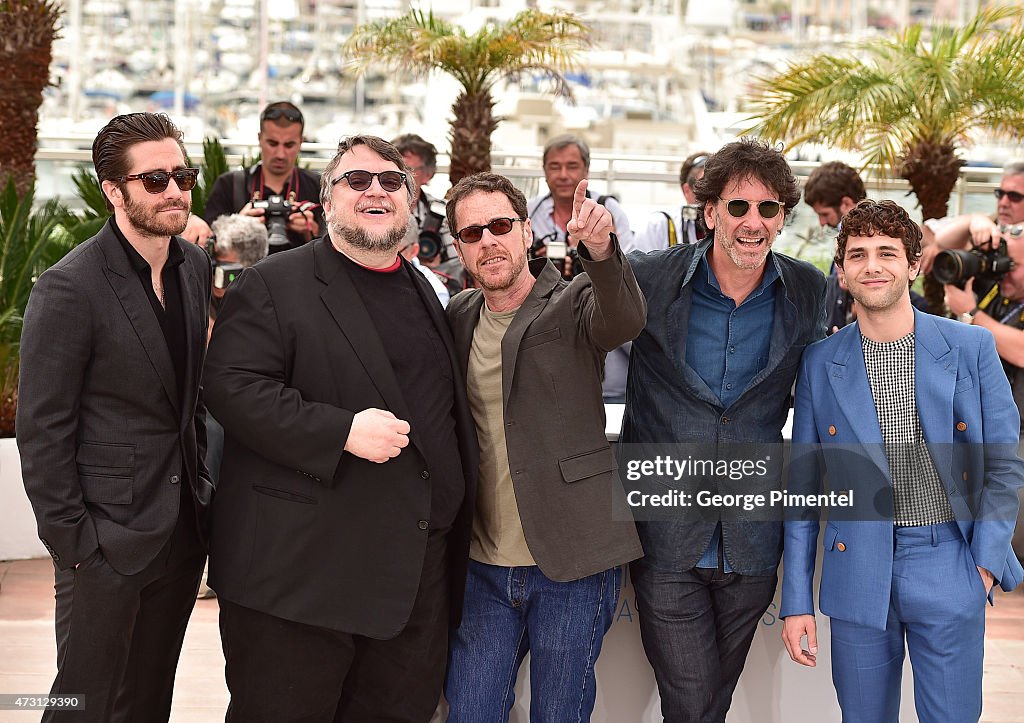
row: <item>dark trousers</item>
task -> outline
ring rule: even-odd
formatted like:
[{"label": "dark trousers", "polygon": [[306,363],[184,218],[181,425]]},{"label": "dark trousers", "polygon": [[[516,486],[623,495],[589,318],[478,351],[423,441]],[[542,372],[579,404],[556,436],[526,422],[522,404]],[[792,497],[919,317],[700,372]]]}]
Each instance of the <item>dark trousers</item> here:
[{"label": "dark trousers", "polygon": [[71,570],[55,570],[55,622],[59,668],[50,695],[84,695],[85,711],[47,711],[41,720],[78,723],[120,721],[157,722],[169,719],[176,667],[205,561],[205,552],[197,534],[195,512],[190,496],[184,496],[177,527],[160,553],[145,569],[134,575],[122,575],[109,566],[100,550]]},{"label": "dark trousers", "polygon": [[449,623],[448,586],[444,535],[430,535],[418,592],[408,623],[398,636],[389,640],[379,640],[287,620],[219,599],[221,636],[226,663],[225,677],[232,697],[225,721],[240,723],[371,723],[382,722],[425,723],[430,720],[440,698],[445,670]]},{"label": "dark trousers", "polygon": [[773,598],[778,576],[746,576],[714,569],[694,568],[683,573],[648,569],[639,562],[631,565],[643,647],[656,675],[664,720],[674,723],[715,723],[724,721],[758,623]]}]

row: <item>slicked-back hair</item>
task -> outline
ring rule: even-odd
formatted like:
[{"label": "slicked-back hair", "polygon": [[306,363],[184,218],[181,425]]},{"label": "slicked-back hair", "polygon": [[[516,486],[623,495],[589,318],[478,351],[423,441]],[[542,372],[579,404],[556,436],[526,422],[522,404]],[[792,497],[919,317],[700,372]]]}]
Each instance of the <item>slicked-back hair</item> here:
[{"label": "slicked-back hair", "polygon": [[553,151],[558,151],[569,146],[576,146],[579,151],[584,167],[589,169],[590,163],[590,150],[588,144],[581,138],[573,134],[561,134],[550,139],[545,145],[543,149],[542,162],[542,166],[546,164],[549,154]]},{"label": "slicked-back hair", "polygon": [[[277,126],[283,128],[297,123],[300,127],[301,131],[304,131],[304,117],[300,109],[292,103],[287,101],[278,101],[270,103],[261,111],[260,120],[260,132],[262,132],[266,123],[272,123]],[[298,120],[293,121],[282,115],[272,119],[265,118],[266,114],[274,110],[287,110],[298,116]]]},{"label": "slicked-back hair", "polygon": [[890,200],[877,201],[869,200],[862,200],[844,216],[837,240],[835,263],[839,266],[843,266],[848,237],[859,237],[885,236],[902,240],[909,264],[914,264],[922,255],[922,231],[901,206]]},{"label": "slicked-back hair", "polygon": [[726,185],[733,181],[756,179],[776,193],[787,212],[791,211],[800,200],[800,191],[791,169],[781,151],[756,138],[744,138],[728,144],[710,157],[705,165],[705,175],[693,185],[695,196],[700,205],[719,199]]},{"label": "slicked-back hair", "polygon": [[702,151],[689,155],[681,165],[679,178],[681,186],[687,183],[692,187],[696,179],[696,175],[697,171],[704,167],[711,154],[707,152]]},{"label": "slicked-back hair", "polygon": [[844,197],[848,197],[855,203],[867,197],[866,190],[862,179],[857,171],[845,163],[833,161],[821,165],[810,174],[804,186],[804,201],[809,205],[822,204],[828,207],[838,210]]},{"label": "slicked-back hair", "polygon": [[250,267],[267,256],[269,249],[268,230],[262,219],[256,217],[239,214],[231,214],[219,217],[211,225],[216,238],[215,243],[215,252],[226,253],[233,251],[238,255],[239,263],[244,267]]},{"label": "slicked-back hair", "polygon": [[417,134],[403,134],[392,140],[392,144],[397,148],[400,154],[409,153],[418,156],[421,160],[425,170],[431,173],[435,172],[437,167],[437,150],[435,146]]},{"label": "slicked-back hair", "polygon": [[336,154],[326,166],[321,177],[321,206],[329,203],[331,199],[332,182],[334,175],[343,155],[359,145],[363,145],[386,161],[394,162],[400,171],[406,175],[405,184],[411,200],[417,198],[417,188],[411,172],[397,148],[392,144],[381,138],[369,135],[354,135],[343,139],[339,142]]},{"label": "slicked-back hair", "polygon": [[[156,114],[145,112],[138,112],[115,116],[97,134],[92,147],[92,157],[98,181],[114,181],[122,176],[128,175],[130,171],[129,151],[131,147],[139,143],[164,140],[169,138],[175,140],[180,148],[185,166],[189,164],[188,156],[183,143],[183,134],[165,114]],[[105,203],[108,211],[113,211],[114,207],[105,195]]]},{"label": "slicked-back hair", "polygon": [[528,217],[527,208],[527,201],[523,193],[507,178],[497,174],[486,172],[480,172],[463,178],[451,189],[447,196],[446,211],[449,229],[454,233],[458,232],[456,217],[457,206],[460,201],[475,193],[502,193],[509,201],[517,217],[524,218]]}]

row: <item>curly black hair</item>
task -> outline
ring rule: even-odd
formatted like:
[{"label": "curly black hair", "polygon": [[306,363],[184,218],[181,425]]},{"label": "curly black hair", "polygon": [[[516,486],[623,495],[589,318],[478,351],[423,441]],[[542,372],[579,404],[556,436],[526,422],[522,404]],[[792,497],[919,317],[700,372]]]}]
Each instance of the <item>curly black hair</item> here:
[{"label": "curly black hair", "polygon": [[919,259],[922,253],[922,231],[901,206],[890,200],[877,201],[869,200],[862,200],[844,216],[837,240],[835,262],[839,266],[843,265],[848,237],[859,237],[885,236],[902,240],[908,261],[912,264]]},{"label": "curly black hair", "polygon": [[791,211],[800,200],[800,191],[791,169],[780,149],[771,147],[768,143],[756,138],[744,138],[724,146],[707,160],[704,176],[693,184],[695,196],[700,205],[719,199],[726,185],[732,180],[756,179],[776,193],[787,212]]}]

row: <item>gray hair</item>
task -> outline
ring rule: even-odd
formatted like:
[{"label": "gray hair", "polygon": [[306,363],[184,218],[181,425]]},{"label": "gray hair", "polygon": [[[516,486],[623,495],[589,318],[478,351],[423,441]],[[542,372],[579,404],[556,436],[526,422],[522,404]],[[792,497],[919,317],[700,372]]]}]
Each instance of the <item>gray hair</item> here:
[{"label": "gray hair", "polygon": [[212,224],[212,229],[216,237],[215,246],[215,253],[227,253],[233,251],[238,255],[240,264],[244,267],[250,267],[267,256],[269,247],[267,228],[262,220],[255,217],[238,214],[232,214],[219,217]]},{"label": "gray hair", "polygon": [[1016,160],[1008,163],[1004,166],[1003,171],[1004,176],[1017,176],[1024,175],[1024,160]]},{"label": "gray hair", "polygon": [[581,138],[573,134],[561,134],[549,140],[544,146],[542,160],[542,165],[546,163],[548,156],[551,151],[558,151],[571,145],[578,147],[584,166],[589,169],[590,163],[590,150],[588,144]]}]

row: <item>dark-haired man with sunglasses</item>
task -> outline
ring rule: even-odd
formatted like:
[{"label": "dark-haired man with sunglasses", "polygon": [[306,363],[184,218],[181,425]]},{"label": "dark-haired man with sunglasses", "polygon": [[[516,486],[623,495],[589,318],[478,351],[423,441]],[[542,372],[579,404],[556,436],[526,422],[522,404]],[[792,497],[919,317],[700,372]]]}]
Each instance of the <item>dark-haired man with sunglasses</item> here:
[{"label": "dark-haired man with sunglasses", "polygon": [[479,287],[454,297],[447,308],[481,446],[479,494],[472,534],[468,580],[461,627],[453,632],[445,692],[450,706],[449,723],[507,721],[514,699],[514,680],[527,650],[531,655],[531,721],[588,721],[596,700],[594,665],[615,612],[621,583],[619,566],[639,556],[641,547],[631,518],[612,519],[613,506],[626,510],[611,449],[605,437],[601,374],[605,353],[632,338],[642,328],[646,305],[619,247],[609,209],[586,196],[587,180],[578,182],[566,228],[586,270],[568,282],[550,259],[527,260],[533,237],[525,196],[505,177],[483,172],[463,179],[450,191],[447,212],[459,256]]},{"label": "dark-haired man with sunglasses", "polygon": [[214,506],[209,581],[221,603],[221,630],[231,702],[227,719],[247,723],[403,721],[428,722],[440,697],[450,624],[458,624],[467,562],[477,460],[475,433],[443,309],[426,279],[398,253],[408,228],[416,187],[397,148],[374,136],[345,138],[324,171],[321,196],[327,216],[328,235],[289,253],[273,255],[245,272],[227,295],[211,339],[205,387],[211,411],[224,426],[226,437],[218,499]]},{"label": "dark-haired man with sunglasses", "polygon": [[97,235],[81,244],[41,276],[31,294],[23,326],[17,432],[25,486],[37,518],[39,534],[55,565],[57,674],[50,694],[82,696],[84,710],[48,710],[42,719],[104,722],[114,720],[167,721],[177,662],[205,560],[202,519],[213,490],[205,465],[205,410],[199,400],[211,283],[207,254],[178,236],[185,227],[198,170],[189,167],[179,130],[163,115],[136,113],[115,117],[100,131],[93,145],[93,160],[111,218]]},{"label": "dark-haired man with sunglasses", "polygon": [[301,246],[324,231],[324,213],[318,202],[320,182],[319,174],[297,166],[297,161],[303,140],[304,118],[298,108],[289,102],[280,101],[268,105],[261,113],[259,139],[261,162],[253,167],[223,174],[215,182],[205,206],[202,219],[192,215],[185,235],[195,243],[201,243],[212,234],[209,225],[220,216],[236,213],[258,217],[272,227],[270,218],[275,217],[284,222],[286,235],[271,234],[270,253]]},{"label": "dark-haired man with sunglasses", "polygon": [[[740,479],[695,473],[673,480],[672,486],[694,501],[700,493],[766,494],[782,487],[782,429],[787,417],[798,364],[805,345],[824,336],[824,275],[810,264],[773,252],[771,246],[801,194],[782,152],[752,138],[728,144],[708,159],[703,178],[695,183],[696,197],[713,236],[695,245],[678,245],[663,251],[628,256],[648,303],[647,326],[633,343],[621,440],[624,454],[664,454],[679,459],[709,459],[742,464],[763,461],[765,474],[741,475]],[[645,652],[655,671],[666,721],[723,722],[757,625],[774,595],[781,551],[782,518],[755,511],[711,507],[691,516],[684,506],[667,514],[640,506],[633,509],[646,556],[631,565]]]}]

